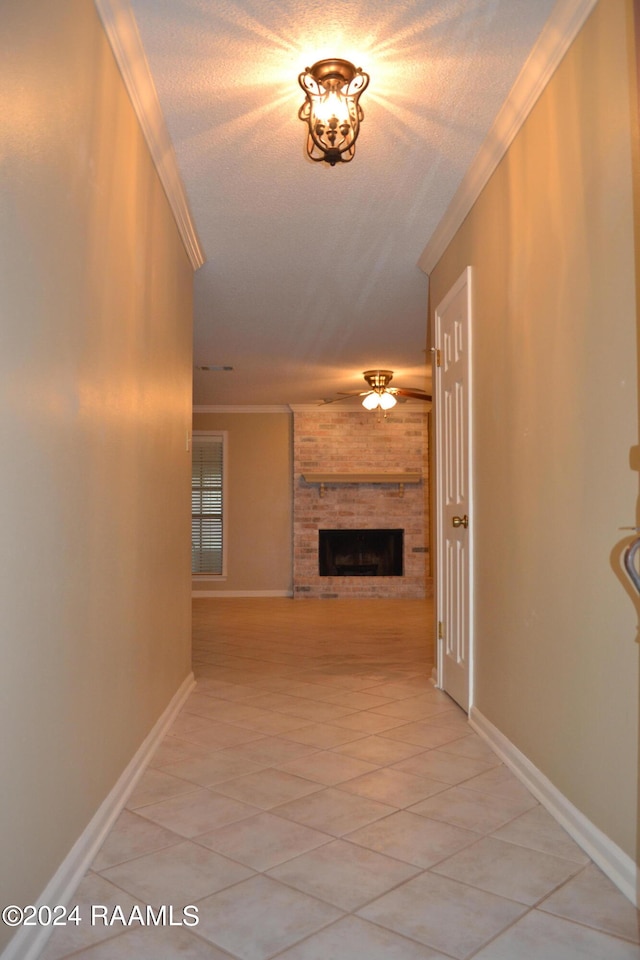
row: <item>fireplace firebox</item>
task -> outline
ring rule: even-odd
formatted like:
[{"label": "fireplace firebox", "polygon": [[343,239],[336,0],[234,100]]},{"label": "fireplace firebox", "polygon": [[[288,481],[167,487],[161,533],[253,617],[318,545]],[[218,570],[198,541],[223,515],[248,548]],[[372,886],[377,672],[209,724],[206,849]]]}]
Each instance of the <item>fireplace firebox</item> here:
[{"label": "fireplace firebox", "polygon": [[403,529],[344,529],[324,530],[320,529],[319,534],[319,576],[403,576]]}]

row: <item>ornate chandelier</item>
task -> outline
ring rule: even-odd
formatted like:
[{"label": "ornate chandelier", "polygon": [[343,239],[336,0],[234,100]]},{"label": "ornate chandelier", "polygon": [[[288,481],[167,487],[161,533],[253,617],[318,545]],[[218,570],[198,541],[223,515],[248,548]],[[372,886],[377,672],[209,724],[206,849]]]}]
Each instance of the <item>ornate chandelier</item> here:
[{"label": "ornate chandelier", "polygon": [[299,84],[307,96],[298,113],[299,118],[308,124],[307,153],[312,161],[326,161],[332,166],[339,162],[350,162],[355,154],[355,143],[360,130],[360,124],[364,115],[359,103],[360,96],[370,82],[368,75],[348,61],[340,59],[326,59],[319,61],[299,75]]}]

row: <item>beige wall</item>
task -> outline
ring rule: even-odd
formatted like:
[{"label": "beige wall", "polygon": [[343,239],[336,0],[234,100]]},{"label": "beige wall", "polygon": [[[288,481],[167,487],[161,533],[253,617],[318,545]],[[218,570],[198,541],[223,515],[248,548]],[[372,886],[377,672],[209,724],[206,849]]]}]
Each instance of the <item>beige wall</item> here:
[{"label": "beige wall", "polygon": [[570,801],[630,856],[636,858],[638,802],[638,614],[619,573],[619,550],[636,518],[638,476],[629,468],[629,450],[637,444],[636,300],[633,238],[627,17],[629,8],[618,0],[602,0],[584,27],[504,159],[431,276],[431,301],[434,308],[468,263],[475,270],[474,375],[476,586],[476,707],[545,774]]},{"label": "beige wall", "polygon": [[[190,670],[189,459],[185,440],[190,424],[191,336],[191,270],[91,0],[27,0],[0,5],[0,376],[3,464],[0,474],[0,598],[2,650],[0,677],[0,766],[3,784],[0,806],[0,903],[34,903]],[[10,931],[0,927],[0,947]]]},{"label": "beige wall", "polygon": [[194,413],[193,430],[228,430],[228,462],[226,508],[227,566],[227,580],[193,579],[193,592],[208,591],[235,593],[273,593],[290,594],[292,590],[292,459],[291,414],[287,413]]}]

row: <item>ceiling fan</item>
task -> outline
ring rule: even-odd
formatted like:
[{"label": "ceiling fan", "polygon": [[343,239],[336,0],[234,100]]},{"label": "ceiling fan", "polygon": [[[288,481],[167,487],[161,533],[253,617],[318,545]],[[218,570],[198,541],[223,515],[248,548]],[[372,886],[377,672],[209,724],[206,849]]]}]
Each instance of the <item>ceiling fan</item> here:
[{"label": "ceiling fan", "polygon": [[363,372],[364,379],[370,387],[368,391],[345,393],[335,398],[322,401],[323,405],[358,396],[363,397],[362,404],[367,410],[374,410],[380,408],[385,411],[391,409],[398,400],[402,401],[410,398],[431,401],[433,397],[425,391],[417,388],[388,387],[393,375],[393,371],[387,370],[368,370]]}]

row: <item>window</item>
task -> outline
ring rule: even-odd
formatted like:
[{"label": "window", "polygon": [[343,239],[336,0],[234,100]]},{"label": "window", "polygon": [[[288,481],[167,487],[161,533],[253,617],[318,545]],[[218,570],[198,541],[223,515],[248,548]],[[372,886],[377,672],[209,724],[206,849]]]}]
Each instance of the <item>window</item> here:
[{"label": "window", "polygon": [[224,477],[226,458],[226,432],[194,434],[192,448],[192,575],[221,576],[225,574],[224,552]]}]

